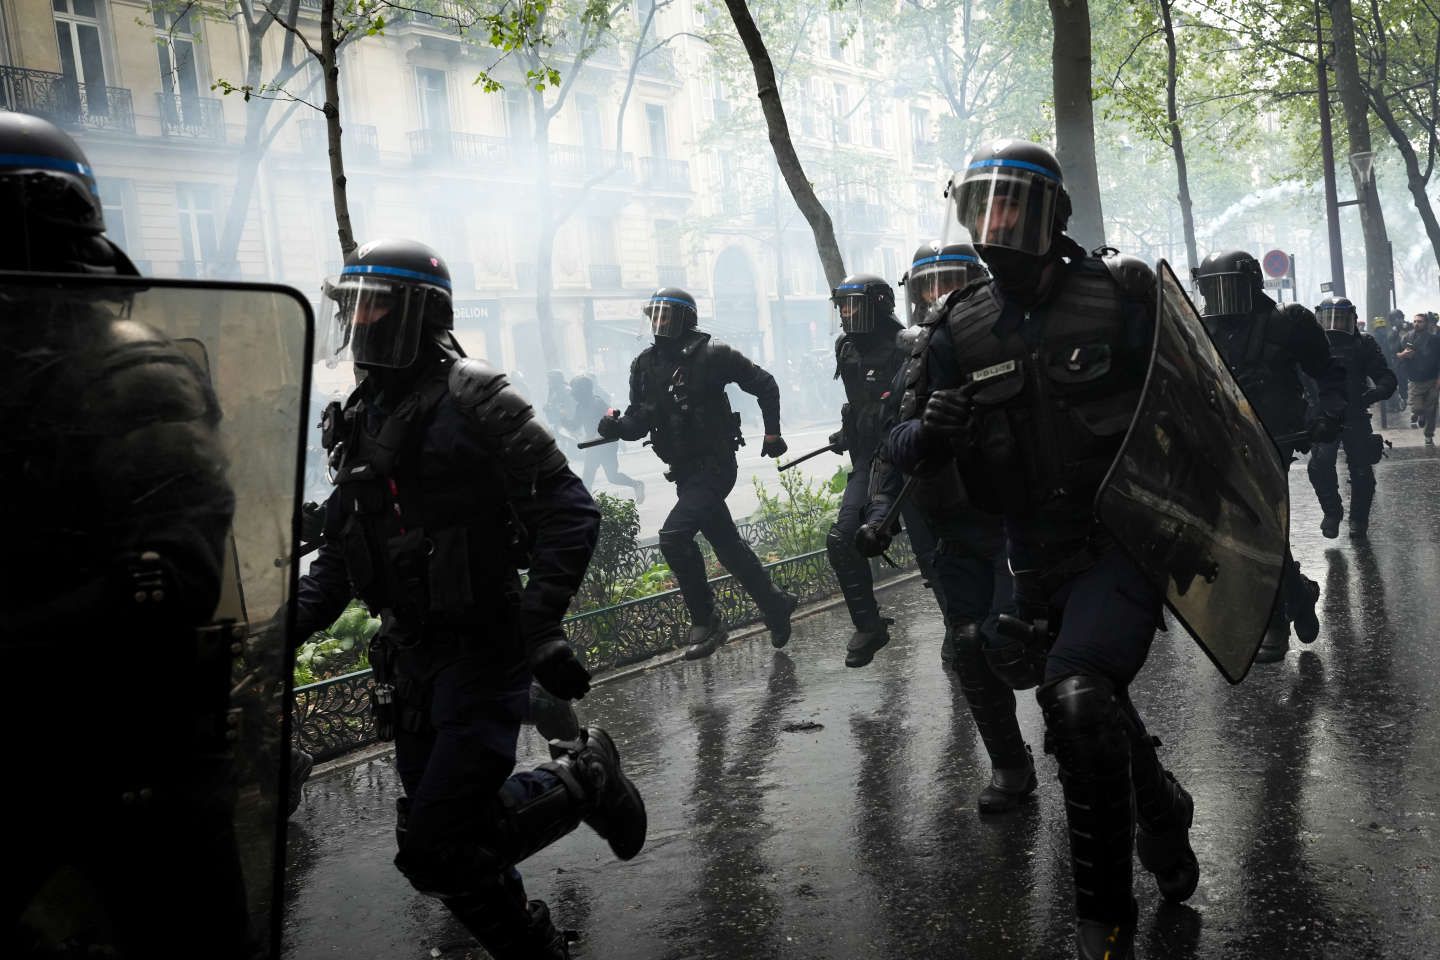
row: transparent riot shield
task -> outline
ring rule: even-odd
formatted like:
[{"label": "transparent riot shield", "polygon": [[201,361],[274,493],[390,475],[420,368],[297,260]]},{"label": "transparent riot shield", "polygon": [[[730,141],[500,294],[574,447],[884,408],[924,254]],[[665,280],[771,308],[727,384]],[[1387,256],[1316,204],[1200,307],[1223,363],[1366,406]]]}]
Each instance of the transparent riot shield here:
[{"label": "transparent riot shield", "polygon": [[1168,606],[1231,684],[1241,682],[1254,659],[1277,596],[1288,539],[1289,504],[1286,472],[1276,449],[1247,398],[1232,377],[1168,263],[1157,264],[1158,300],[1154,346],[1144,390],[1124,443],[1096,497],[1096,515],[1164,595]]},{"label": "transparent riot shield", "polygon": [[4,942],[33,953],[97,950],[118,957],[198,956],[245,959],[278,956],[292,661],[285,638],[295,580],[295,532],[313,323],[310,308],[297,292],[280,286],[0,274],[0,434],[7,481],[6,526],[25,567],[6,580],[0,638],[12,680],[28,686],[0,703],[0,716],[18,748],[25,783],[4,801],[13,832],[23,837],[6,871],[31,880],[6,890]]}]

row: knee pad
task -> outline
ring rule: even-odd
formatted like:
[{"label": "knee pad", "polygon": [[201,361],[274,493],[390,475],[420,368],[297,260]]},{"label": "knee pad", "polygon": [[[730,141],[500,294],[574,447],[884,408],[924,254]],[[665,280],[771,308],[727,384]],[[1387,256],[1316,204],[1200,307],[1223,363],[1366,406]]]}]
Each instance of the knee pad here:
[{"label": "knee pad", "polygon": [[1072,674],[1043,684],[1035,694],[1046,721],[1045,750],[1055,756],[1063,771],[1073,776],[1088,777],[1111,776],[1128,769],[1130,754],[1129,736],[1115,694],[1114,685],[1105,678],[1082,674]]},{"label": "knee pad", "polygon": [[853,565],[854,559],[861,559],[852,542],[853,534],[847,537],[845,532],[837,522],[830,527],[826,537],[826,550],[832,565],[837,567]]},{"label": "knee pad", "polygon": [[1047,620],[1028,622],[1006,614],[999,614],[994,643],[983,646],[983,654],[991,669],[998,678],[1013,690],[1025,690],[1037,686],[1044,678],[1045,663],[1053,640]]},{"label": "knee pad", "polygon": [[947,625],[955,669],[963,680],[976,672],[990,669],[984,650],[980,625],[973,621],[957,620]]}]

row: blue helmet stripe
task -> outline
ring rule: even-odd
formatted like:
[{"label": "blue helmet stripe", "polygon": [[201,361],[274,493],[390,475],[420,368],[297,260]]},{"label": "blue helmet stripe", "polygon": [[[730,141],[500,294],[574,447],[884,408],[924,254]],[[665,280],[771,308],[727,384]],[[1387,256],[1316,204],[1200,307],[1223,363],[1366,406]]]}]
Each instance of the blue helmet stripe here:
[{"label": "blue helmet stripe", "polygon": [[85,164],[60,158],[44,155],[10,153],[12,154],[0,154],[0,169],[13,169],[36,168],[80,175],[85,178],[92,193],[98,194],[92,169]]},{"label": "blue helmet stripe", "polygon": [[978,257],[960,254],[943,254],[917,260],[912,263],[912,269],[938,262],[955,262],[976,263],[980,262]]},{"label": "blue helmet stripe", "polygon": [[669,297],[654,296],[650,298],[649,303],[658,303],[660,302],[678,304],[695,311],[695,305],[688,301]]},{"label": "blue helmet stripe", "polygon": [[841,284],[835,288],[837,292],[840,291],[863,291],[867,288],[865,284]]},{"label": "blue helmet stripe", "polygon": [[970,163],[968,169],[974,169],[1004,167],[1020,169],[1039,174],[1050,180],[1060,182],[1061,178],[1057,173],[1039,165],[1023,161],[997,158],[983,160]]},{"label": "blue helmet stripe", "polygon": [[441,286],[448,291],[452,288],[451,281],[438,275],[405,269],[380,265],[346,265],[341,272],[341,276],[361,276],[368,275],[387,276],[405,279],[417,280]]}]

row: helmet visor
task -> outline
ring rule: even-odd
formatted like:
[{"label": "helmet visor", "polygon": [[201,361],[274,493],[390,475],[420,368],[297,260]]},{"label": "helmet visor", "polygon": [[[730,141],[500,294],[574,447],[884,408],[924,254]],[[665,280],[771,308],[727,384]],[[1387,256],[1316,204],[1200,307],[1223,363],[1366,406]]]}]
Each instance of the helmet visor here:
[{"label": "helmet visor", "polygon": [[1327,331],[1334,331],[1352,334],[1356,333],[1356,312],[1353,306],[1337,305],[1330,303],[1321,303],[1316,310],[1316,317],[1322,328]]},{"label": "helmet visor", "polygon": [[968,233],[970,242],[979,247],[1003,248],[1034,256],[1045,255],[1051,248],[1060,183],[1056,174],[1038,165],[998,158],[976,161],[969,166],[959,184],[950,191],[959,225]]},{"label": "helmet visor", "polygon": [[388,279],[343,274],[326,281],[324,292],[337,306],[328,332],[327,345],[335,359],[347,359],[364,366],[399,368],[410,365],[417,357],[429,291],[426,287]]},{"label": "helmet visor", "polygon": [[910,325],[914,326],[924,319],[930,308],[944,295],[985,276],[985,271],[978,258],[962,254],[944,253],[917,261],[913,265],[905,281],[906,302]]},{"label": "helmet visor", "polygon": [[1252,282],[1248,276],[1235,272],[1202,275],[1195,278],[1202,302],[1201,311],[1203,317],[1236,316],[1250,314],[1253,306]]},{"label": "helmet visor", "polygon": [[878,320],[874,303],[866,293],[863,285],[855,284],[841,284],[832,294],[831,300],[838,314],[841,328],[848,334],[860,334],[872,332],[877,328]]},{"label": "helmet visor", "polygon": [[667,297],[656,297],[648,301],[641,310],[649,321],[653,335],[658,338],[673,338],[682,336],[693,323],[695,316],[695,310],[691,305],[683,300]]}]

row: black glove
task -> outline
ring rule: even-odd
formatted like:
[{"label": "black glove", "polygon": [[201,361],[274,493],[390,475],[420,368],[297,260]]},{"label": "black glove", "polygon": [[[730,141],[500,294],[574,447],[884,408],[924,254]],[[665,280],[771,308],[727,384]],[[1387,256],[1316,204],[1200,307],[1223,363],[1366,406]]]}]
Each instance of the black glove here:
[{"label": "black glove", "polygon": [[1309,427],[1311,438],[1314,442],[1327,443],[1335,442],[1341,435],[1343,424],[1340,418],[1329,415],[1320,415],[1313,420]]},{"label": "black glove", "polygon": [[968,433],[974,426],[974,406],[967,388],[941,389],[931,394],[922,412],[921,421],[924,432],[933,436],[954,439]]},{"label": "black glove", "polygon": [[843,430],[832,433],[827,439],[831,448],[835,453],[843,453],[846,449],[846,442]]},{"label": "black glove", "polygon": [[762,456],[777,458],[785,454],[788,449],[788,445],[784,439],[778,434],[771,435],[766,434],[761,450]]},{"label": "black glove", "polygon": [[1381,391],[1372,389],[1364,392],[1360,399],[1360,404],[1362,408],[1368,408],[1369,406],[1382,400]]},{"label": "black glove", "polygon": [[322,537],[324,532],[326,513],[324,504],[312,502],[304,502],[301,511],[300,538],[302,543],[308,544],[318,542]]},{"label": "black glove", "polygon": [[610,440],[619,439],[622,434],[622,426],[619,418],[612,413],[601,418],[596,427],[597,434],[603,439]]},{"label": "black glove", "polygon": [[530,666],[535,679],[551,694],[563,700],[571,700],[583,698],[590,688],[590,674],[578,661],[571,646],[564,640],[555,640],[543,643],[532,651],[529,658]]},{"label": "black glove", "polygon": [[893,540],[888,530],[881,530],[879,523],[865,523],[858,528],[854,536],[854,545],[856,549],[862,556],[870,557],[881,556]]}]

